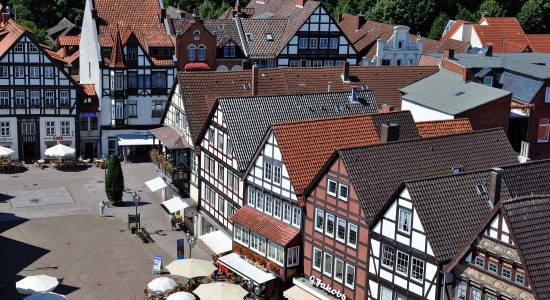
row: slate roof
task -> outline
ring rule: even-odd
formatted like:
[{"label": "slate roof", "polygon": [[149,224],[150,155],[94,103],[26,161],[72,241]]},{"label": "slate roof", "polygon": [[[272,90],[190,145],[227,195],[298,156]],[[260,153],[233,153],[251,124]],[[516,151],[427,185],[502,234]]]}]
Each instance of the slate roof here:
[{"label": "slate roof", "polygon": [[[297,195],[301,196],[304,190],[323,166],[327,160],[336,149],[349,147],[364,146],[380,142],[380,126],[385,123],[392,123],[400,125],[400,139],[415,139],[420,137],[416,128],[413,117],[409,111],[398,111],[388,113],[366,114],[333,118],[280,123],[273,125],[271,130],[266,133],[264,139],[268,137],[272,131],[275,136],[284,162],[288,171],[292,185]],[[263,143],[258,146],[256,156],[263,148]],[[248,165],[249,170],[254,164],[253,158]]]},{"label": "slate roof", "polygon": [[282,246],[286,246],[290,242],[301,232],[298,229],[290,225],[287,225],[270,217],[265,214],[260,212],[255,209],[245,205],[237,210],[237,211],[231,218],[232,221],[251,230]]},{"label": "slate roof", "polygon": [[230,40],[237,44],[241,49],[241,50],[246,51],[246,50],[238,30],[236,21],[233,19],[221,20],[223,19],[216,19],[212,20],[204,20],[205,27],[214,35],[216,36],[217,44],[218,47],[222,47],[224,45]]},{"label": "slate roof", "polygon": [[550,53],[550,34],[528,34],[526,35],[528,39],[532,49],[534,52],[545,53]]},{"label": "slate roof", "polygon": [[[452,167],[463,166],[465,171],[471,171],[490,168],[495,166],[512,164],[517,163],[517,156],[510,144],[503,130],[499,128],[493,129],[467,132],[465,133],[413,140],[394,142],[363,147],[337,150],[333,158],[340,157],[343,161],[350,178],[350,180],[365,211],[367,222],[370,224],[402,182],[422,177],[450,174]],[[307,192],[315,185],[314,181],[308,188]],[[331,159],[325,166],[329,165],[332,161]]]},{"label": "slate roof", "polygon": [[[352,86],[368,86],[373,92],[379,106],[385,103],[399,108],[401,103],[401,94],[399,89],[436,72],[438,68],[433,66],[425,67],[370,67],[350,66],[350,84],[344,83],[341,78],[342,67],[318,68],[286,68],[260,69],[258,81],[258,95],[270,95],[316,93],[327,91],[327,83],[331,82],[331,91],[349,91]],[[214,105],[217,98],[224,97],[251,96],[251,89],[244,89],[244,84],[251,82],[251,70],[243,71],[217,72],[179,72],[178,78],[181,89],[181,94],[188,118],[190,133],[195,145],[199,144],[201,138],[200,132],[208,120],[208,116]]]},{"label": "slate roof", "polygon": [[508,91],[486,86],[482,84],[473,82],[464,82],[460,75],[450,71],[444,70],[440,70],[439,72],[401,89],[404,94],[401,99],[453,116],[470,110],[512,94]]},{"label": "slate roof", "polygon": [[356,91],[360,102],[352,103],[349,98],[352,92],[346,92],[315,94],[298,94],[274,96],[265,96],[234,98],[222,98],[218,100],[218,106],[222,110],[225,123],[234,147],[234,155],[240,170],[244,170],[253,156],[269,126],[275,123],[353,115],[377,112],[378,110],[373,93],[369,90]]},{"label": "slate roof", "polygon": [[465,118],[458,118],[456,119],[445,120],[429,121],[417,122],[416,126],[421,137],[432,137],[444,135],[454,134],[471,131],[473,130],[469,119]]},{"label": "slate roof", "polygon": [[74,24],[70,21],[64,17],[57,23],[57,24],[51,27],[46,30],[47,35],[55,42],[57,38],[58,39],[69,34],[74,30],[73,34],[77,34],[80,33],[80,29]]},{"label": "slate roof", "polygon": [[[247,49],[249,57],[256,59],[267,58],[275,58],[278,54],[279,50],[278,49],[279,44],[282,39],[288,20],[286,19],[245,19],[237,18],[240,20],[244,34],[251,33],[253,37],[252,41],[247,41]],[[272,40],[267,40],[267,33],[271,34]]]},{"label": "slate roof", "polygon": [[516,74],[508,71],[504,71],[501,76],[500,83],[502,85],[502,89],[513,93],[512,99],[518,101],[525,103],[531,103],[534,98],[540,89],[544,85],[543,81],[534,79]]},{"label": "slate roof", "polygon": [[550,299],[550,264],[550,243],[548,239],[550,235],[550,226],[547,225],[550,218],[550,195],[544,196],[531,196],[505,201],[503,201],[503,207],[510,220],[511,229],[515,235],[518,243],[517,246],[521,252],[534,289],[538,295],[537,299],[545,300]]}]

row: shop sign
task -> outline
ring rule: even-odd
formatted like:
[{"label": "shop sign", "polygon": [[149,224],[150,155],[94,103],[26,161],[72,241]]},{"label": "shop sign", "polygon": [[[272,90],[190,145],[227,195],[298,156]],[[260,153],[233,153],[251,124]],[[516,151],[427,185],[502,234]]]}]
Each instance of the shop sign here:
[{"label": "shop sign", "polygon": [[86,136],[91,137],[89,136],[93,136],[93,131],[86,131]]},{"label": "shop sign", "polygon": [[53,140],[59,141],[62,141],[64,139],[63,136],[55,136],[54,135]]},{"label": "shop sign", "polygon": [[334,289],[330,286],[328,284],[322,283],[321,279],[317,278],[314,276],[310,276],[309,280],[312,285],[319,288],[332,295],[342,300],[346,300],[347,299],[345,294],[338,290]]},{"label": "shop sign", "polygon": [[83,118],[96,117],[96,112],[82,112],[81,115]]}]

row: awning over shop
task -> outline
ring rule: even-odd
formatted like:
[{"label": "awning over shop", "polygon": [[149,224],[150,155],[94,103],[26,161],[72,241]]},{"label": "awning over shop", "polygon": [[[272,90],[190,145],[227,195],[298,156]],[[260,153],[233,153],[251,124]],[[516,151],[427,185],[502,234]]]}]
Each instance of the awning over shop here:
[{"label": "awning over shop", "polygon": [[227,252],[232,250],[232,239],[226,235],[223,231],[219,230],[200,236],[199,239],[203,241],[215,254],[219,254]]},{"label": "awning over shop", "polygon": [[321,299],[311,294],[300,287],[296,285],[284,291],[283,294],[284,297],[290,300],[317,300]]},{"label": "awning over shop", "polygon": [[154,129],[151,129],[151,131],[157,139],[158,138],[169,150],[181,149],[192,148],[190,144],[186,140],[184,134],[179,130],[173,126],[165,126]]},{"label": "awning over shop", "polygon": [[189,204],[184,201],[180,198],[176,196],[176,197],[173,198],[169,200],[162,202],[162,205],[167,209],[169,213],[174,213],[178,211],[182,210],[190,206],[189,205]]},{"label": "awning over shop", "polygon": [[145,183],[146,186],[153,192],[157,191],[158,190],[167,186],[167,185],[164,180],[160,177],[157,177],[153,179],[146,182]]},{"label": "awning over shop", "polygon": [[118,145],[121,146],[132,146],[149,145],[153,145],[153,139],[154,139],[152,135],[137,135],[129,134],[127,135],[119,135],[117,136],[118,140]]},{"label": "awning over shop", "polygon": [[255,282],[255,283],[260,284],[267,282],[276,278],[270,273],[261,270],[248,262],[235,253],[231,253],[222,257],[218,259],[218,262],[240,275]]}]

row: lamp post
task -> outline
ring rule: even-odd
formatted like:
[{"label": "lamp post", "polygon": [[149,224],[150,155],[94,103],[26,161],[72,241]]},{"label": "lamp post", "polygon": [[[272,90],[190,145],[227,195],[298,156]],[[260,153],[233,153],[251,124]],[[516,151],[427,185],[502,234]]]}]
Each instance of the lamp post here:
[{"label": "lamp post", "polygon": [[187,232],[185,237],[189,245],[189,258],[193,257],[191,255],[192,248],[195,246],[196,242],[196,238],[188,232]]},{"label": "lamp post", "polygon": [[107,168],[106,161],[106,156],[104,155],[103,154],[102,158],[104,170],[104,175],[106,178],[106,172]]},{"label": "lamp post", "polygon": [[135,191],[131,193],[134,201],[135,206],[135,210],[136,226],[136,231],[140,226],[139,222],[138,224],[138,219],[140,223],[140,218],[138,218],[138,206],[141,199],[141,198]]}]

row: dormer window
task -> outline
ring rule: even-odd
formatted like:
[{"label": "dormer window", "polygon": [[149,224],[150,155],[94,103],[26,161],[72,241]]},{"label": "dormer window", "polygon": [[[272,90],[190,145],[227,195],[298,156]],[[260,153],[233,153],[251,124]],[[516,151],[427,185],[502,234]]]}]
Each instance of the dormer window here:
[{"label": "dormer window", "polygon": [[235,58],[236,56],[236,45],[234,42],[231,41],[227,43],[226,44],[223,48],[224,50],[224,58]]},{"label": "dormer window", "polygon": [[23,43],[18,43],[14,48],[14,52],[17,53],[23,53],[24,51],[24,47]]},{"label": "dormer window", "polygon": [[195,30],[193,34],[194,38],[194,40],[200,40],[200,34],[201,34],[199,30]]},{"label": "dormer window", "polygon": [[131,61],[133,61],[137,60],[137,47],[133,46],[129,46],[127,49],[127,59]]},{"label": "dormer window", "polygon": [[400,41],[398,43],[398,47],[400,50],[403,46],[403,43],[404,42]]},{"label": "dormer window", "polygon": [[101,50],[103,59],[109,59],[111,56],[112,49],[110,48],[102,48]]},{"label": "dormer window", "polygon": [[251,33],[246,33],[245,36],[246,36],[246,40],[250,42],[251,41],[253,41],[253,34]]},{"label": "dormer window", "polygon": [[486,76],[485,78],[484,76],[483,83],[484,85],[492,87],[493,81],[493,77],[491,76]]}]

